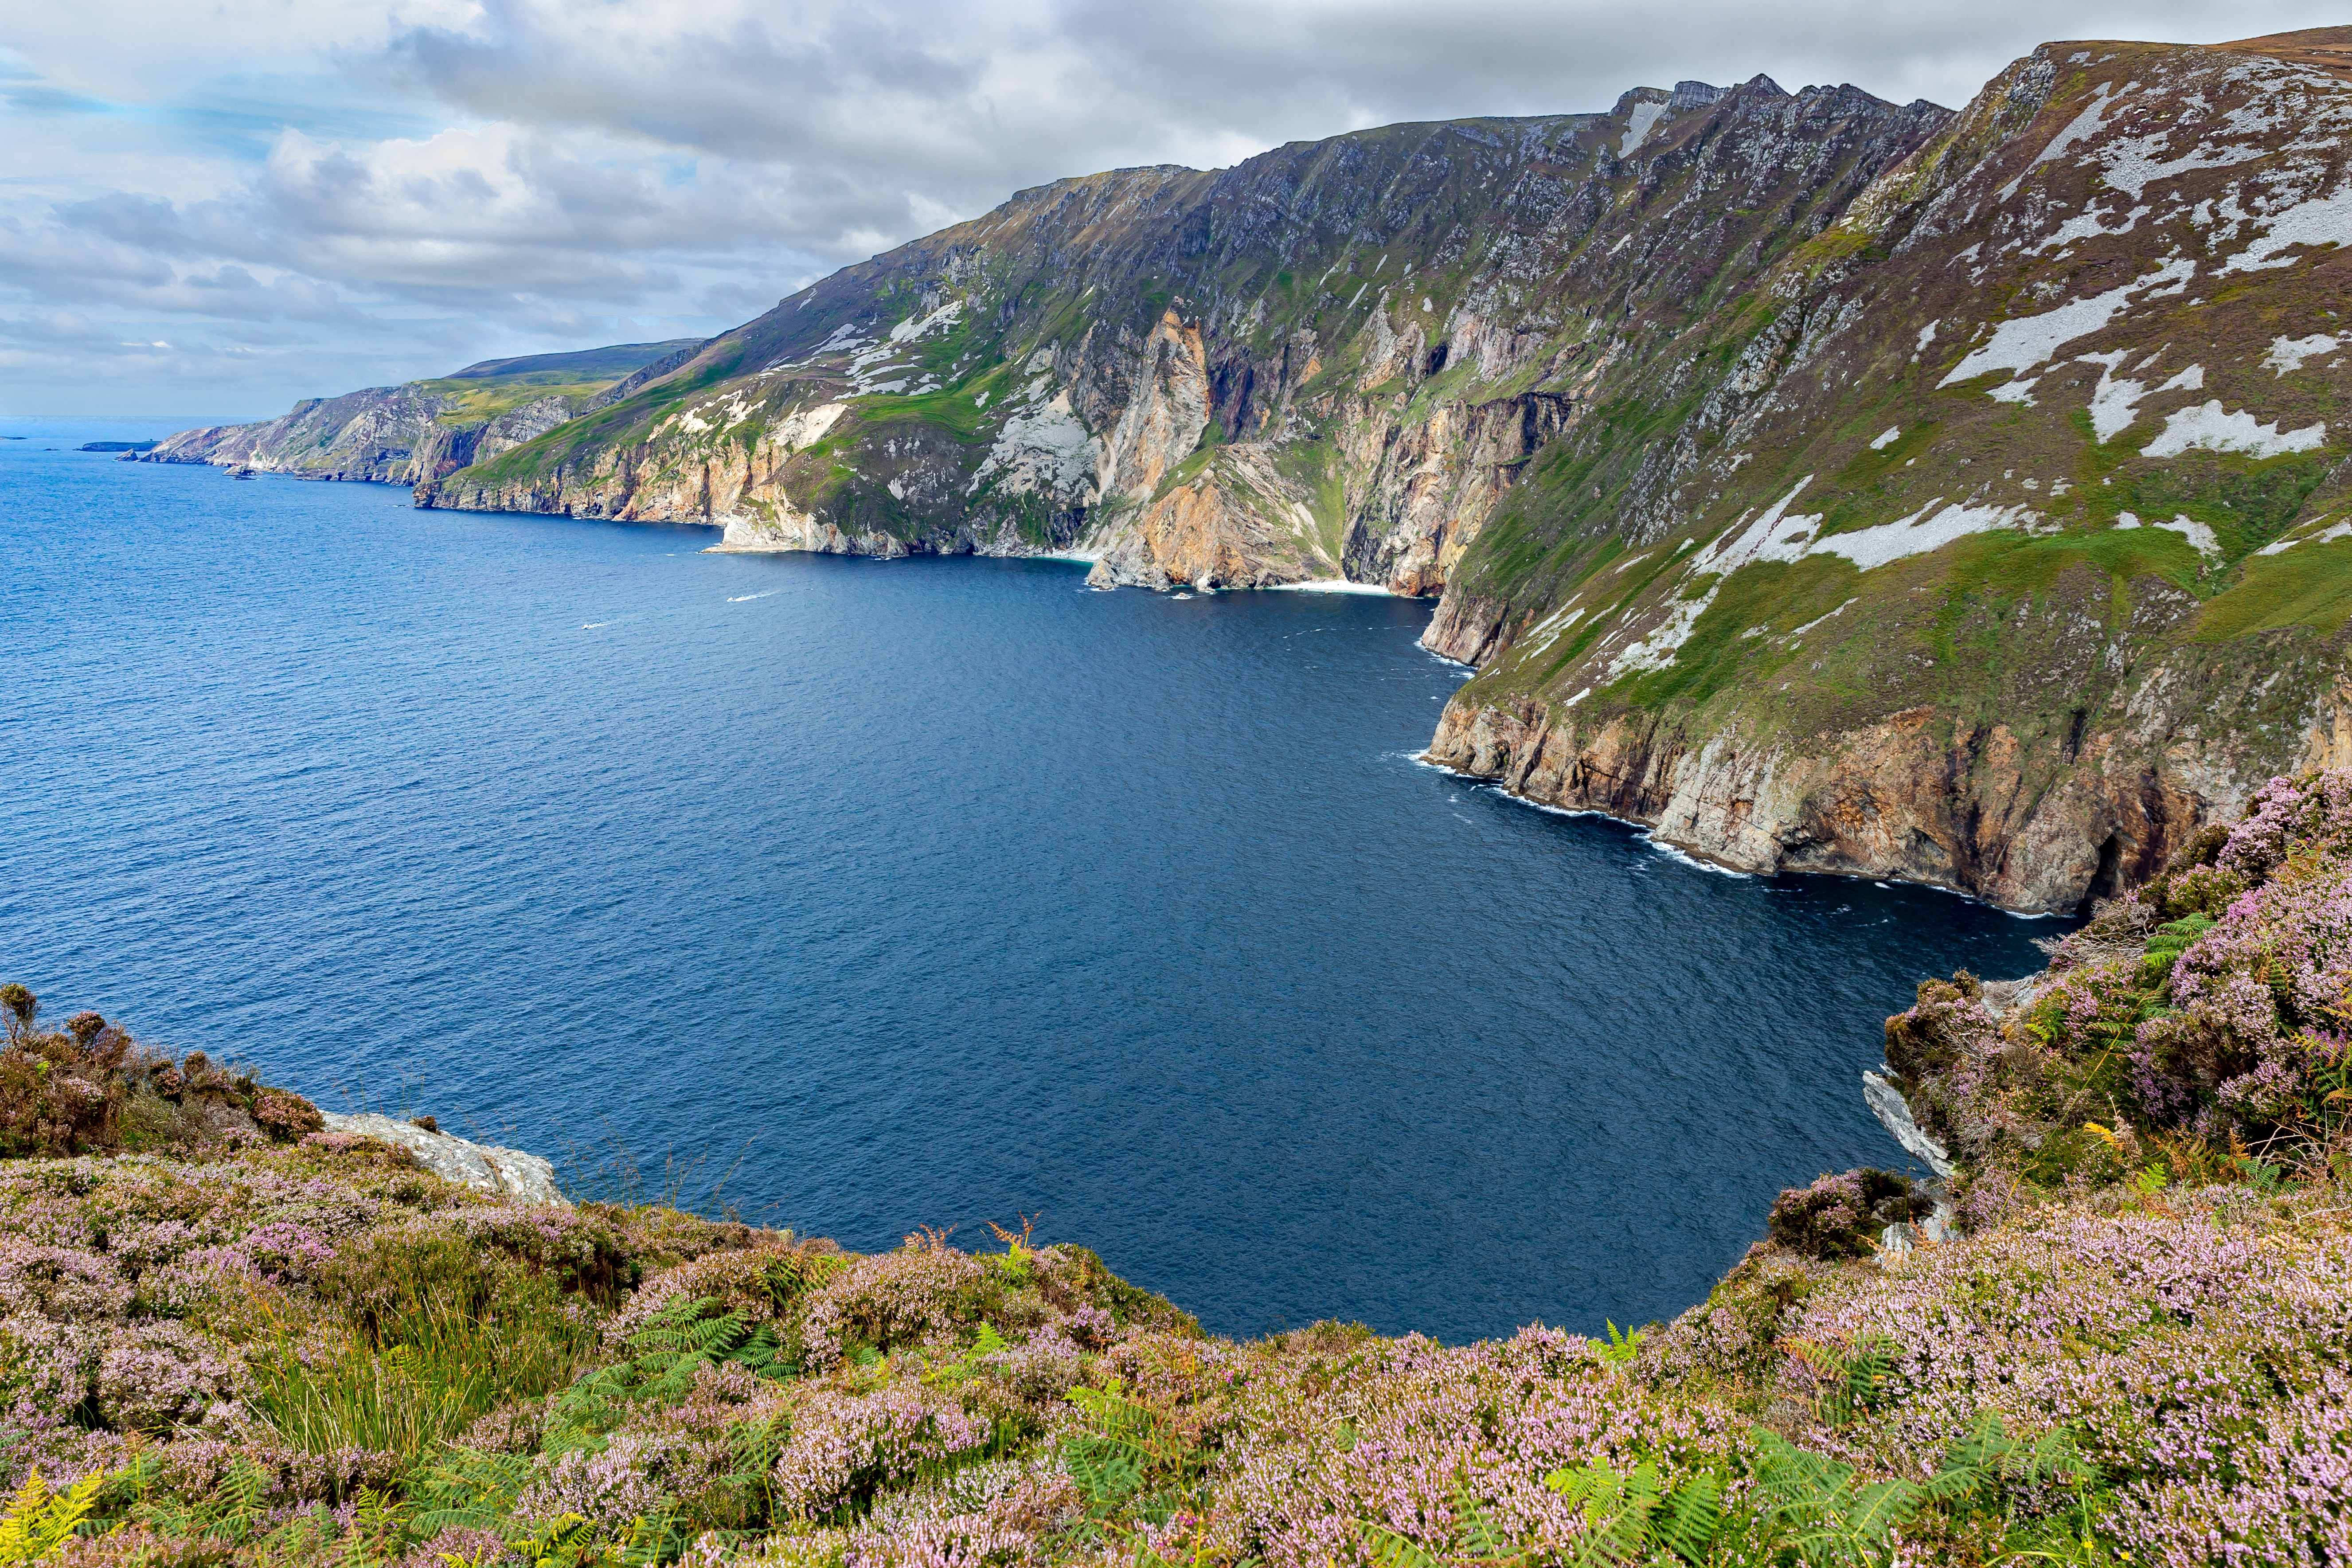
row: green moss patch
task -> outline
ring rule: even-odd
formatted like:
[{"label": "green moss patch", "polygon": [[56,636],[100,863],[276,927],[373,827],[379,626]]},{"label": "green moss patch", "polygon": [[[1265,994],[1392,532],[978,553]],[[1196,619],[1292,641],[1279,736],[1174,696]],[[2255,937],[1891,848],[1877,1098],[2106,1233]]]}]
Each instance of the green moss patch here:
[{"label": "green moss patch", "polygon": [[2340,629],[2352,611],[2352,542],[2334,542],[2324,544],[2297,544],[2277,555],[2248,557],[2240,583],[2213,598],[2204,608],[2191,636],[2198,642],[2221,642],[2260,632],[2305,626],[2330,635]]}]

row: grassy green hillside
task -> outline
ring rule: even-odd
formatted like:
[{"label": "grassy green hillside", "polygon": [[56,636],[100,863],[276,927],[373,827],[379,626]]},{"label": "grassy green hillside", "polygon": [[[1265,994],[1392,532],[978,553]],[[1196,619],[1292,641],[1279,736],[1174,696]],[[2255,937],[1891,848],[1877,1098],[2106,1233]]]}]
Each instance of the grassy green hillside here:
[{"label": "grassy green hillside", "polygon": [[645,366],[698,347],[701,340],[683,339],[650,343],[614,345],[592,350],[479,362],[444,377],[427,379],[409,384],[444,403],[438,419],[451,425],[477,424],[549,395],[585,402]]},{"label": "grassy green hillside", "polygon": [[699,339],[620,345],[574,353],[481,362],[446,376],[301,402],[277,421],[176,432],[140,460],[253,468],[309,478],[415,484],[508,449],[594,406],[631,376],[684,357],[699,346]]}]

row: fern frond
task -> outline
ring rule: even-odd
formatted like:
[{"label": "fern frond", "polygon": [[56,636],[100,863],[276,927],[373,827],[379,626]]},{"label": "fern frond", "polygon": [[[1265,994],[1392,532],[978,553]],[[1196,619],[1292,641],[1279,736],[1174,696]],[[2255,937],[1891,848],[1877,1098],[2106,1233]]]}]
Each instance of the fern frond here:
[{"label": "fern frond", "polygon": [[1455,1536],[1467,1555],[1477,1561],[1491,1563],[1508,1562],[1518,1556],[1508,1539],[1497,1528],[1465,1478],[1457,1486],[1455,1504],[1457,1520]]},{"label": "fern frond", "polygon": [[1652,1531],[1658,1543],[1689,1564],[1702,1563],[1721,1530],[1722,1478],[1712,1469],[1703,1470],[1666,1494],[1652,1516]]},{"label": "fern frond", "polygon": [[1604,1511],[1609,1508],[1622,1484],[1622,1479],[1603,1466],[1593,1464],[1585,1466],[1555,1469],[1544,1477],[1545,1485],[1574,1507],[1581,1509],[1596,1504]]},{"label": "fern frond", "polygon": [[77,1479],[64,1492],[53,1492],[37,1469],[33,1469],[0,1520],[0,1563],[32,1563],[54,1553],[72,1536],[94,1507],[100,1493],[111,1478],[106,1471],[93,1471]]},{"label": "fern frond", "polygon": [[454,1446],[446,1447],[438,1461],[414,1474],[408,1484],[416,1527],[428,1537],[448,1527],[495,1529],[506,1522],[530,1476],[530,1456],[492,1454]]},{"label": "fern frond", "polygon": [[1089,1512],[1101,1515],[1118,1507],[1143,1488],[1143,1471],[1131,1455],[1121,1447],[1104,1439],[1074,1439],[1063,1447],[1063,1464],[1087,1500]]},{"label": "fern frond", "polygon": [[1874,1543],[1916,1514],[1924,1500],[1920,1487],[1902,1479],[1870,1483],[1859,1489],[1852,1503],[1842,1510],[1842,1527],[1852,1539]]},{"label": "fern frond", "polygon": [[1366,1521],[1359,1521],[1359,1531],[1368,1554],[1378,1568],[1446,1568],[1441,1559],[1412,1541],[1386,1527]]}]

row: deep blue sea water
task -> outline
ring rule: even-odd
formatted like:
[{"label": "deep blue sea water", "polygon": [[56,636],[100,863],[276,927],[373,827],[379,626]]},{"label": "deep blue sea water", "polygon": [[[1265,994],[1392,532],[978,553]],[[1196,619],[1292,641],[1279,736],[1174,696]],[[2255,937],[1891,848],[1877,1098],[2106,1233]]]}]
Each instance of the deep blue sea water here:
[{"label": "deep blue sea water", "polygon": [[1694,867],[1608,821],[1549,815],[1411,761],[1463,673],[1417,648],[1429,604],[1327,594],[1092,594],[1071,563],[709,556],[712,531],[413,510],[404,491],[134,464],[64,448],[163,433],[175,423],[12,420],[0,439],[0,976],[29,983],[55,1013],[99,1006],[152,1042],[246,1058],[331,1108],[435,1111],[446,1126],[561,1155],[577,1181],[616,1181],[616,1150],[690,1202],[877,1248],[926,1224],[976,1243],[1024,1213],[1232,1333],[1337,1317],[1465,1340],[1538,1320],[1587,1331],[1673,1314],[1757,1239],[1772,1194],[1825,1171],[1902,1158],[1863,1108],[1856,1074],[1879,1060],[1880,1023],[1931,972],[2024,973],[2051,928],[1929,890],[1819,878],[1743,879]]}]

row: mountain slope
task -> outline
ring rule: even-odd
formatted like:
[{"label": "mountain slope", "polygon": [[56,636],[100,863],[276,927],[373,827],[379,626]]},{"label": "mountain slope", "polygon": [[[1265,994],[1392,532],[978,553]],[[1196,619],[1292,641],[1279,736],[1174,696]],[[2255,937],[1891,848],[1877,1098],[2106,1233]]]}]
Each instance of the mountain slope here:
[{"label": "mountain slope", "polygon": [[[1741,867],[1889,873],[1955,885],[2021,909],[2063,909],[2148,874],[2200,822],[2238,809],[2252,784],[2292,766],[2336,763],[2347,732],[2344,625],[2352,599],[2345,421],[2352,287],[2351,80],[2295,58],[2352,38],[2332,30],[2262,42],[2277,54],[2111,43],[2051,44],[2011,67],[1948,128],[1778,270],[1741,317],[1717,316],[1658,357],[1667,374],[1552,442],[1452,577],[1430,644],[1485,665],[1447,711],[1432,754],[1542,801],[1654,822],[1669,840]],[[1670,397],[1688,412],[1654,433],[1635,411]]]},{"label": "mountain slope", "polygon": [[835,275],[711,344],[693,362],[613,407],[425,489],[427,503],[727,522],[729,548],[1078,552],[1099,559],[1107,580],[1225,585],[1342,576],[1430,593],[1528,455],[1553,433],[1620,341],[1670,336],[1742,289],[1948,118],[1932,105],[1891,106],[1850,88],[1788,94],[1762,78],[1727,91],[1696,83],[1627,94],[1612,113],[1397,126],[1279,149],[1229,170],[1129,169],[1023,192],[999,210]]},{"label": "mountain slope", "polygon": [[701,342],[689,339],[481,362],[442,377],[302,402],[278,420],[178,432],[137,460],[205,463],[289,473],[301,477],[415,484],[435,478],[539,436],[588,410],[637,372],[667,369]]},{"label": "mountain slope", "polygon": [[1446,711],[1431,755],[1538,800],[1651,823],[1666,840],[1743,868],[1828,870],[1934,880],[2026,910],[2062,910],[2129,882],[2274,771],[2352,759],[2351,541],[2335,529],[2347,479],[2343,403],[2352,32],[2330,29],[2221,47],[2053,43],[2010,67],[1961,114],[1839,89],[1788,94],[1768,80],[1630,92],[1609,114],[1397,126],[1279,149],[1224,172],[1137,169],[1060,182],[822,281],[584,417],[419,488],[421,504],[723,522],[726,549],[1079,554],[1102,584],[1258,585],[1336,576],[1444,598],[1425,641],[1481,670]]}]

